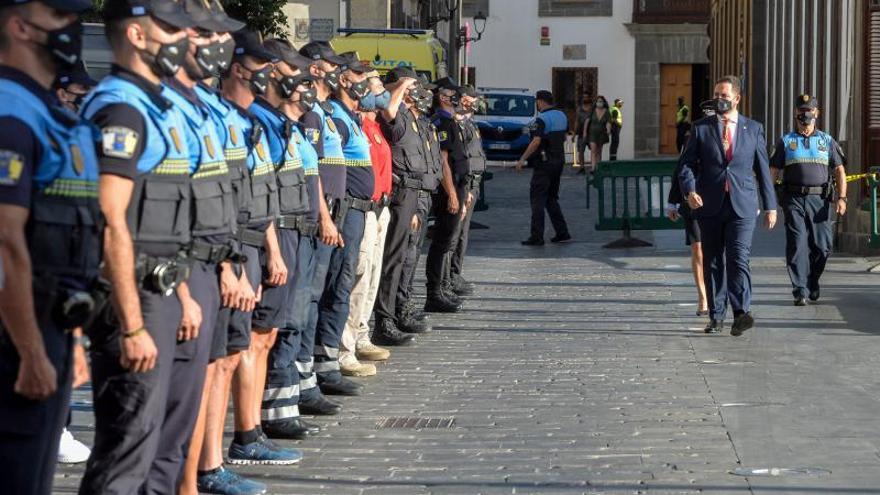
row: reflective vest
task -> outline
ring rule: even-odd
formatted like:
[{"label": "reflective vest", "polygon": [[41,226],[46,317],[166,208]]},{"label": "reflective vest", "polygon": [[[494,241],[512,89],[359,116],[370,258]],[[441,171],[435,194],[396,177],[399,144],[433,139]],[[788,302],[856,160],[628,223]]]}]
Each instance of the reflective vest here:
[{"label": "reflective vest", "polygon": [[684,105],[677,110],[676,117],[676,124],[683,124],[688,122],[690,117],[690,111],[688,105]]},{"label": "reflective vest", "polygon": [[264,230],[279,213],[277,185],[273,163],[269,151],[268,139],[262,125],[254,123],[250,115],[244,115],[234,106],[214,90],[200,85],[195,90],[210,109],[224,140],[224,154],[230,174],[231,183],[235,193],[238,216],[238,224],[255,230]]},{"label": "reflective vest", "polygon": [[610,110],[612,124],[622,128],[623,123],[623,119],[621,109],[616,106],[612,106]]},{"label": "reflective vest", "polygon": [[[87,283],[97,278],[102,254],[103,221],[98,201],[98,162],[95,153],[95,144],[99,137],[94,127],[61,108],[49,109],[41,99],[16,82],[0,79],[0,117],[12,117],[20,120],[31,129],[37,141],[41,143],[40,160],[35,166],[32,175],[32,191],[29,217],[26,227],[26,236],[34,277],[49,275],[73,279],[78,283]],[[10,158],[9,169],[24,167],[22,163],[14,164],[14,158]]]},{"label": "reflective vest", "polygon": [[218,131],[218,127],[206,106],[193,103],[176,90],[164,85],[162,95],[180,109],[187,124],[185,129],[186,139],[190,152],[190,166],[193,216],[192,214],[192,237],[200,237],[235,234],[237,213],[235,206],[235,194],[231,182],[231,178],[224,154],[223,141]]},{"label": "reflective vest", "polygon": [[[127,212],[128,225],[137,251],[157,256],[173,256],[191,240],[190,214],[191,210],[190,167],[190,153],[185,141],[185,122],[182,115],[167,99],[153,97],[134,84],[118,76],[110,75],[102,80],[85,101],[81,111],[85,118],[90,119],[102,108],[117,104],[126,104],[138,111],[144,117],[145,133],[143,137],[144,149],[137,165],[138,175]],[[105,129],[103,139],[118,139],[125,135],[114,136],[112,129]]]},{"label": "reflective vest", "polygon": [[832,138],[827,134],[816,129],[808,138],[794,131],[787,134],[781,139],[785,152],[785,166],[783,170],[783,181],[787,184],[802,186],[822,186],[829,182],[829,167],[831,156],[831,150],[834,145]]},{"label": "reflective vest", "polygon": [[[280,213],[284,215],[299,215],[307,213],[310,207],[308,188],[306,183],[302,157],[297,148],[293,131],[290,130],[293,125],[284,115],[272,107],[265,100],[259,99],[248,109],[264,127],[269,145],[271,159],[274,164],[279,197]],[[297,134],[299,140],[303,139],[301,134]]]}]

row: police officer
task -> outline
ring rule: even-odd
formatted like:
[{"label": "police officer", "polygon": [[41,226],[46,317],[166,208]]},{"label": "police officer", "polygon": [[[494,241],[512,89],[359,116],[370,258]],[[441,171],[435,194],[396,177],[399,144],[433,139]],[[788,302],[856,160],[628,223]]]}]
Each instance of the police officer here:
[{"label": "police officer", "polygon": [[691,127],[690,120],[690,109],[685,103],[685,99],[682,95],[677,98],[677,107],[675,120],[676,128],[676,144],[677,150],[680,154],[687,140],[687,137]]},{"label": "police officer", "polygon": [[[66,416],[70,394],[72,371],[70,366],[74,343],[70,330],[84,323],[95,301],[89,293],[98,274],[101,251],[102,222],[98,204],[98,168],[95,153],[96,135],[91,127],[60,106],[49,89],[58,71],[78,62],[82,43],[82,27],[77,14],[89,7],[89,1],[0,1],[0,114],[0,259],[6,271],[0,302],[0,463],[3,488],[7,493],[50,494],[59,440]],[[37,301],[43,305],[38,313],[34,308]]]},{"label": "police officer", "polygon": [[100,129],[101,205],[107,221],[105,270],[113,287],[113,311],[89,330],[95,417],[95,442],[80,488],[80,494],[139,493],[146,490],[147,477],[157,453],[171,384],[178,338],[193,338],[192,326],[179,336],[182,308],[174,290],[186,275],[186,262],[179,255],[191,241],[190,151],[184,140],[186,124],[183,114],[162,94],[161,77],[172,77],[182,66],[190,44],[184,29],[193,23],[178,3],[168,0],[108,0],[104,7],[105,24],[116,64],[84,103],[82,113]]},{"label": "police officer", "polygon": [[524,245],[539,246],[544,244],[544,210],[548,214],[557,235],[550,240],[555,243],[565,242],[571,239],[570,234],[558,201],[561,176],[565,160],[565,142],[568,124],[565,114],[554,107],[554,96],[548,91],[537,91],[536,102],[539,114],[530,126],[532,140],[517,164],[517,170],[521,170],[523,163],[529,161],[534,171],[530,186],[531,208],[532,212],[530,237],[521,243]]},{"label": "police officer", "polygon": [[415,93],[418,80],[415,72],[409,68],[399,67],[386,74],[385,84],[392,96],[387,108],[379,112],[379,122],[383,133],[391,146],[392,164],[392,193],[390,207],[390,216],[382,264],[382,275],[374,309],[376,319],[373,343],[394,346],[407,344],[413,341],[415,332],[405,333],[401,330],[417,330],[423,328],[418,325],[403,327],[399,317],[403,308],[398,307],[400,286],[407,283],[404,270],[405,262],[413,240],[413,223],[417,216],[420,192],[431,185],[425,183],[429,169],[425,154],[425,147],[416,116],[416,102]]},{"label": "police officer", "polygon": [[[287,285],[285,299],[279,302],[283,311],[278,322],[278,336],[268,355],[268,372],[262,398],[260,418],[263,430],[270,438],[301,439],[318,432],[318,427],[301,420],[299,408],[301,383],[295,360],[302,349],[314,271],[318,212],[321,199],[317,152],[306,140],[297,121],[306,109],[299,101],[294,102],[293,98],[302,99],[301,91],[311,87],[312,77],[302,71],[309,63],[295,51],[286,40],[272,39],[264,43],[265,50],[277,59],[265,95],[259,98],[252,107],[254,112],[267,127],[270,137],[270,149],[277,166],[278,187],[282,202],[281,216],[277,222],[279,241],[289,246],[283,249],[290,277]],[[313,334],[306,339],[314,342]],[[312,353],[311,343],[308,352]]]},{"label": "police officer", "polygon": [[[820,297],[819,281],[833,246],[832,218],[830,212],[832,202],[837,215],[842,216],[846,213],[847,201],[847,188],[844,158],[837,142],[831,136],[817,129],[816,122],[819,115],[818,99],[808,94],[801,94],[795,101],[796,128],[777,141],[775,151],[770,164],[774,179],[782,178],[781,204],[785,215],[786,239],[786,260],[793,288],[794,304],[798,306],[807,306],[807,297],[811,301],[817,301]],[[837,199],[833,196],[832,178],[836,183]]]},{"label": "police officer", "polygon": [[445,279],[446,291],[454,302],[460,297],[471,294],[473,290],[473,285],[462,277],[463,266],[468,244],[471,219],[474,211],[473,207],[478,197],[482,180],[486,167],[486,157],[478,128],[473,118],[479,99],[479,95],[473,86],[463,86],[461,90],[462,118],[460,122],[462,126],[467,145],[466,149],[468,168],[468,174],[466,180],[467,193],[464,205],[465,216],[460,226],[460,231],[457,235],[458,240],[449,260],[448,267],[449,276]]},{"label": "police officer", "polygon": [[610,110],[611,120],[610,160],[611,161],[616,161],[620,140],[620,134],[623,123],[622,109],[623,103],[623,99],[617,98]]},{"label": "police officer", "polygon": [[461,89],[448,77],[435,82],[438,87],[438,107],[432,121],[438,130],[442,160],[442,181],[434,203],[437,218],[426,262],[427,289],[426,312],[459,312],[461,305],[447,289],[452,255],[457,247],[471,198],[472,172],[471,156],[475,145],[479,144],[471,134],[476,131],[464,122],[467,111],[461,103]]},{"label": "police officer", "polygon": [[53,86],[53,88],[58,99],[65,107],[77,113],[86,96],[97,83],[88,73],[82,60],[80,60],[77,64],[70,69],[59,74]]}]

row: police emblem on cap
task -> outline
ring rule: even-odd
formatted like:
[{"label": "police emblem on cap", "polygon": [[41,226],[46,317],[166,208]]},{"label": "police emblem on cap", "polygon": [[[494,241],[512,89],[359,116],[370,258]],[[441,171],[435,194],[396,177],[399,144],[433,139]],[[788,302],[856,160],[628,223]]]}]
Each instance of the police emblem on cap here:
[{"label": "police emblem on cap", "polygon": [[138,133],[130,128],[114,126],[102,129],[102,146],[104,156],[113,158],[128,159],[133,157],[138,143],[139,137]]},{"label": "police emblem on cap", "polygon": [[210,136],[206,135],[203,138],[204,143],[206,147],[206,149],[211,159],[214,159],[215,155],[215,152],[212,141]]},{"label": "police emblem on cap", "polygon": [[230,139],[231,141],[233,146],[237,146],[238,145],[238,141],[237,134],[233,125],[228,125]]},{"label": "police emblem on cap", "polygon": [[24,161],[22,155],[10,150],[0,150],[0,185],[6,186],[10,186],[18,184],[22,174],[24,166]]},{"label": "police emblem on cap", "polygon": [[73,144],[70,147],[70,151],[73,167],[77,175],[82,175],[84,168],[84,160],[80,149],[77,145]]},{"label": "police emblem on cap", "polygon": [[332,133],[336,133],[338,132],[334,122],[333,122],[332,118],[326,116],[325,121],[327,125],[327,126]]},{"label": "police emblem on cap", "polygon": [[176,152],[180,153],[182,149],[181,146],[181,142],[180,137],[175,127],[170,127],[169,133],[172,139]]}]

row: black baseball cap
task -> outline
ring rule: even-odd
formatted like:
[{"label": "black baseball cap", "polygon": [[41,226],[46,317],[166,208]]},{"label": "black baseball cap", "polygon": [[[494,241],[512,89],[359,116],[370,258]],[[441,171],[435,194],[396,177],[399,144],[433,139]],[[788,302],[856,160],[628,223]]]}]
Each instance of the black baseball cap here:
[{"label": "black baseball cap", "polygon": [[418,76],[412,68],[406,67],[397,67],[387,72],[383,83],[389,84],[397,82],[405,78],[409,78],[418,80]]},{"label": "black baseball cap", "polygon": [[163,22],[182,29],[195,26],[195,22],[179,2],[172,0],[107,0],[104,5],[103,15],[105,22],[135,17],[151,16]]},{"label": "black baseball cap", "polygon": [[0,0],[0,8],[22,5],[39,1],[45,5],[60,11],[69,12],[74,12],[78,13],[87,10],[93,6],[90,0]]},{"label": "black baseball cap", "polygon": [[298,68],[301,72],[308,72],[310,66],[312,61],[300,55],[286,39],[277,38],[273,38],[263,41],[263,47],[277,59],[286,63],[291,66]]},{"label": "black baseball cap", "polygon": [[346,59],[337,55],[329,43],[323,42],[310,42],[302,47],[299,51],[301,55],[313,61],[324,60],[335,65],[341,66],[346,64]]},{"label": "black baseball cap", "polygon": [[278,61],[278,57],[264,47],[259,34],[248,29],[244,29],[233,33],[233,38],[235,42],[236,46],[234,53],[235,57],[244,56],[251,56],[265,61],[274,63]]},{"label": "black baseball cap", "polygon": [[86,87],[94,87],[99,83],[91,77],[87,71],[84,63],[81,59],[73,68],[59,72],[56,81],[57,87],[66,88],[73,84],[80,84]]},{"label": "black baseball cap", "polygon": [[796,98],[795,107],[799,110],[812,110],[818,108],[818,103],[817,99],[813,96],[809,94],[801,94]]},{"label": "black baseball cap", "polygon": [[245,28],[247,23],[231,18],[227,13],[219,0],[212,0],[210,11],[215,16],[215,21],[220,28],[217,32],[224,33],[233,33]]},{"label": "black baseball cap", "polygon": [[451,90],[460,93],[462,89],[456,82],[453,78],[447,76],[436,81],[433,83],[438,87],[436,88]]},{"label": "black baseball cap", "polygon": [[372,67],[364,64],[361,60],[357,52],[351,51],[338,55],[346,61],[342,66],[342,70],[350,70],[358,74],[363,74],[372,70]]},{"label": "black baseball cap", "polygon": [[425,74],[419,74],[419,83],[422,88],[429,91],[432,91],[438,88],[438,86],[430,82]]},{"label": "black baseball cap", "polygon": [[222,32],[226,32],[226,26],[220,22],[214,11],[212,10],[211,5],[207,0],[181,0],[186,12],[194,21],[194,27],[201,29],[205,31],[217,33]]}]

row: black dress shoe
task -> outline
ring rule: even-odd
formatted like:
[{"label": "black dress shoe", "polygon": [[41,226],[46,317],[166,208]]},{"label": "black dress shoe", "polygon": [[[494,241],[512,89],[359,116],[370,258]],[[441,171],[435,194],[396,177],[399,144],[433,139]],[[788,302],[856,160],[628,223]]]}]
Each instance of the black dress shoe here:
[{"label": "black dress shoe", "polygon": [[520,243],[525,246],[543,246],[545,243],[543,239],[528,238]]},{"label": "black dress shoe", "polygon": [[809,296],[809,300],[815,302],[819,300],[821,295],[820,293],[820,289],[816,288],[818,289],[812,290],[810,291]]},{"label": "black dress shoe", "polygon": [[710,334],[715,334],[723,332],[723,320],[716,320],[712,319],[709,323],[704,330],[705,333]]},{"label": "black dress shoe", "polygon": [[364,386],[353,381],[343,378],[337,382],[327,382],[319,383],[319,387],[324,394],[329,395],[352,396],[358,396],[363,394]]},{"label": "black dress shoe", "polygon": [[392,320],[381,320],[376,322],[375,330],[371,339],[374,344],[384,346],[402,346],[410,344],[415,340],[415,335],[401,332]]},{"label": "black dress shoe", "polygon": [[551,243],[564,243],[569,241],[572,239],[571,235],[567,232],[566,232],[562,234],[557,234],[555,237],[551,238]]},{"label": "black dress shoe", "polygon": [[731,336],[740,336],[746,331],[750,329],[754,326],[754,319],[750,313],[746,312],[736,317],[731,328]]},{"label": "black dress shoe", "polygon": [[283,421],[262,423],[262,429],[266,436],[272,439],[288,439],[297,440],[302,439],[320,432],[320,428],[316,425],[311,424],[297,418]]},{"label": "black dress shoe", "polygon": [[320,395],[315,398],[306,400],[302,399],[300,400],[299,405],[300,412],[304,414],[315,415],[338,415],[342,410],[342,406],[339,404],[331,401]]},{"label": "black dress shoe", "polygon": [[442,293],[443,297],[453,304],[462,305],[464,299],[455,293],[451,286],[447,286],[443,288]]},{"label": "black dress shoe", "polygon": [[800,307],[807,306],[807,302],[805,297],[801,296],[797,296],[794,301],[794,305]]},{"label": "black dress shoe", "polygon": [[460,311],[463,306],[459,303],[455,303],[449,300],[442,294],[437,294],[433,295],[429,295],[424,307],[424,311],[430,313],[456,313]]},{"label": "black dress shoe", "polygon": [[419,321],[413,318],[398,319],[398,327],[399,331],[408,334],[420,334],[430,332],[432,329],[431,325],[426,321]]}]

